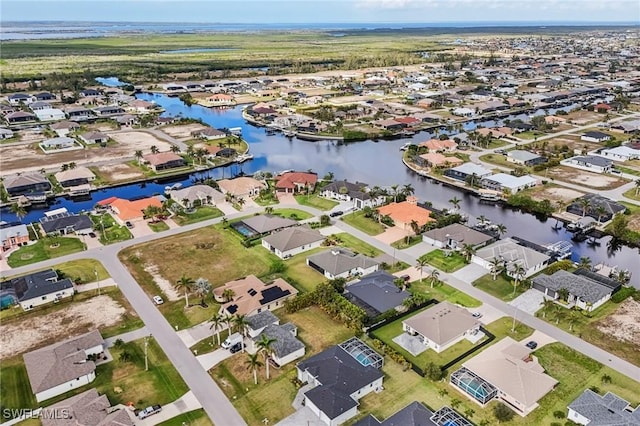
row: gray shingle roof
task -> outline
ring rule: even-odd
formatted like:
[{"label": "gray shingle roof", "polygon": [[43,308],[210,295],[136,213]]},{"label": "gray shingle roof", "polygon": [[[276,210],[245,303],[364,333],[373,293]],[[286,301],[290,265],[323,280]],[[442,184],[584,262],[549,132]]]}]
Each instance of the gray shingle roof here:
[{"label": "gray shingle roof", "polygon": [[512,238],[505,238],[480,249],[476,253],[477,256],[487,261],[490,261],[495,258],[503,259],[507,263],[507,267],[511,270],[518,264],[522,265],[525,269],[529,269],[550,259],[550,257],[544,254],[518,244]]},{"label": "gray shingle roof", "polygon": [[334,248],[308,257],[307,260],[333,275],[339,275],[343,273],[359,267],[365,269],[378,264],[375,260],[366,256],[359,254],[356,255],[348,250],[339,248]]},{"label": "gray shingle roof", "polygon": [[514,150],[507,153],[508,157],[524,162],[540,158],[540,155],[528,151],[522,150]]},{"label": "gray shingle roof", "polygon": [[49,218],[45,217],[40,219],[41,225],[45,232],[48,234],[66,230],[71,228],[75,231],[89,230],[93,229],[93,224],[88,215],[67,214],[69,215],[58,215]]},{"label": "gray shingle roof", "polygon": [[345,180],[333,182],[323,187],[322,192],[326,191],[336,193],[341,193],[341,188],[346,188],[348,195],[352,198],[363,200],[367,200],[371,198],[369,194],[366,192],[367,184],[360,182],[352,183]]},{"label": "gray shingle roof", "polygon": [[470,244],[474,246],[484,243],[493,239],[493,237],[465,226],[460,224],[454,224],[431,230],[424,233],[423,235],[438,241],[445,242],[447,235],[458,243],[463,243]]},{"label": "gray shingle roof", "polygon": [[430,419],[434,413],[422,404],[416,401],[414,401],[386,419],[381,422],[371,415],[368,416],[353,425],[354,426],[437,426],[437,424]]},{"label": "gray shingle roof", "polygon": [[266,214],[264,215],[258,215],[242,220],[243,223],[260,234],[270,232],[275,230],[289,227],[298,224],[295,220],[283,218]]},{"label": "gray shingle roof", "polygon": [[297,329],[294,324],[288,323],[281,326],[273,324],[267,325],[261,334],[253,340],[257,342],[261,340],[261,336],[264,335],[271,339],[275,339],[271,347],[277,357],[282,358],[305,347],[301,341],[297,339],[294,333]]},{"label": "gray shingle roof", "polygon": [[551,275],[542,274],[533,278],[533,283],[543,286],[556,292],[564,287],[572,295],[587,303],[594,303],[600,300],[608,294],[612,293],[612,289],[596,281],[580,275],[576,275],[563,270],[560,270]]},{"label": "gray shingle roof", "polygon": [[66,289],[73,288],[73,284],[70,279],[66,278],[61,280],[57,280],[57,275],[55,271],[51,269],[18,277],[1,283],[0,286],[3,292],[7,292],[14,295],[20,303],[21,302],[47,295],[54,294]]},{"label": "gray shingle roof", "polygon": [[637,409],[632,412],[624,410],[629,406],[628,402],[609,392],[602,397],[589,389],[587,389],[567,407],[589,419],[589,426],[635,426],[640,425],[640,410]]},{"label": "gray shingle roof", "polygon": [[598,156],[589,155],[585,156],[578,156],[571,159],[575,162],[578,162],[595,165],[601,167],[606,167],[611,165],[612,161],[608,159]]},{"label": "gray shingle roof", "polygon": [[320,241],[324,240],[325,237],[316,230],[301,226],[288,228],[268,236],[263,239],[265,241],[271,246],[283,252]]},{"label": "gray shingle roof", "polygon": [[55,411],[67,410],[68,418],[61,418],[65,416],[43,415],[41,418],[43,426],[133,426],[133,422],[125,410],[120,409],[109,414],[111,405],[106,395],[99,395],[96,389],[92,388],[82,393],[71,397],[45,408],[45,410],[50,410],[52,415]]},{"label": "gray shingle roof", "polygon": [[95,363],[86,359],[85,350],[104,343],[99,331],[95,330],[25,354],[23,356],[32,391],[38,393],[95,371]]},{"label": "gray shingle roof", "polygon": [[278,324],[279,320],[277,316],[275,316],[270,310],[266,310],[246,318],[250,328],[251,327],[254,330],[258,330],[271,324]]},{"label": "gray shingle roof", "polygon": [[400,305],[407,298],[411,296],[407,291],[402,291],[395,286],[394,281],[397,277],[390,274],[385,271],[377,271],[363,277],[356,283],[348,285],[346,290],[357,298],[375,309],[379,314],[396,307]]},{"label": "gray shingle roof", "polygon": [[38,174],[29,174],[27,175],[22,175],[16,176],[6,177],[3,182],[5,189],[9,189],[14,188],[35,184],[49,183],[47,179],[43,176]]}]

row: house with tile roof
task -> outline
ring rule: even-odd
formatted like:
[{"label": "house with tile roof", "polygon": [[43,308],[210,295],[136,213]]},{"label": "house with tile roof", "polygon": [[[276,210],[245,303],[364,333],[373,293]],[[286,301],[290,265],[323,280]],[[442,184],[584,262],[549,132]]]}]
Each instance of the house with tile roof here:
[{"label": "house with tile roof", "polygon": [[365,275],[377,271],[379,267],[379,263],[371,258],[360,254],[356,254],[344,248],[333,248],[307,257],[306,264],[322,274],[328,279],[347,278],[355,276]]},{"label": "house with tile roof", "polygon": [[172,152],[161,152],[156,154],[149,154],[142,157],[145,164],[146,164],[156,172],[162,172],[168,170],[185,166],[186,164],[185,160],[177,154]]},{"label": "house with tile roof", "polygon": [[215,205],[224,202],[225,200],[224,194],[208,185],[193,185],[188,187],[179,189],[173,189],[168,193],[171,199],[183,207],[188,207],[196,205]]},{"label": "house with tile roof", "polygon": [[13,224],[7,223],[5,224],[0,224],[0,242],[2,245],[2,251],[6,251],[18,246],[26,245],[30,240],[29,233],[26,224]]},{"label": "house with tile roof", "polygon": [[144,218],[144,210],[151,206],[161,208],[164,197],[160,196],[154,196],[131,201],[115,197],[111,197],[107,199],[99,201],[98,205],[103,206],[107,206],[111,209],[113,217],[123,226],[128,221],[134,222],[137,221],[142,221]]},{"label": "house with tile roof", "polygon": [[[283,306],[284,302],[298,293],[298,290],[281,278],[277,278],[273,282],[267,283],[262,281],[254,275],[249,276],[225,283],[224,285],[213,290],[213,294],[216,300],[222,304],[220,312],[227,315],[242,315],[251,316],[259,313],[265,310],[273,310]],[[231,290],[233,295],[230,300],[225,300],[226,290]]]},{"label": "house with tile roof", "polygon": [[230,193],[232,195],[238,198],[244,197],[249,198],[259,195],[260,191],[269,187],[262,181],[257,180],[251,177],[244,176],[231,179],[223,179],[218,181],[220,191],[224,194]]},{"label": "house with tile roof", "polygon": [[[133,420],[126,409],[112,407],[106,395],[100,395],[94,387],[86,391],[56,403],[43,409],[51,414],[44,412],[40,417],[43,426],[134,426]],[[66,413],[66,416],[54,415],[57,413]]]},{"label": "house with tile roof", "polygon": [[284,260],[285,260],[297,254],[316,248],[320,247],[325,238],[321,233],[316,230],[303,226],[294,226],[282,230],[265,237],[262,240],[262,246]]},{"label": "house with tile roof", "polygon": [[430,152],[425,154],[419,155],[419,159],[423,160],[423,164],[429,167],[455,167],[460,165],[464,163],[462,159],[452,156],[446,156],[438,152]]},{"label": "house with tile roof", "polygon": [[415,233],[411,225],[414,221],[420,227],[421,227],[430,222],[434,221],[434,219],[430,217],[431,211],[425,208],[418,206],[416,197],[410,196],[404,201],[399,203],[395,202],[382,206],[377,209],[380,216],[387,216],[392,219],[396,227],[410,233]]},{"label": "house with tile roof", "polygon": [[306,190],[312,192],[314,189],[318,179],[317,174],[309,172],[287,172],[275,177],[276,182],[275,187],[277,192],[294,193]]},{"label": "house with tile roof", "polygon": [[630,403],[613,393],[609,392],[602,396],[590,389],[587,389],[569,405],[567,418],[574,423],[582,425],[601,426],[631,426],[640,425],[640,409],[631,407]]},{"label": "house with tile roof", "polygon": [[419,143],[418,146],[425,147],[431,152],[451,152],[456,150],[458,145],[455,141],[448,139],[443,140],[437,139],[430,139],[430,140]]},{"label": "house with tile roof", "polygon": [[353,207],[356,209],[361,209],[367,206],[372,208],[381,205],[384,201],[384,197],[373,197],[370,195],[370,191],[366,183],[358,182],[353,183],[345,180],[335,181],[323,187],[320,196],[339,201],[353,202]]},{"label": "house with tile roof", "polygon": [[104,341],[98,330],[94,330],[88,333],[80,335],[46,347],[24,354],[23,357],[32,391],[39,402],[49,399],[90,383],[95,379],[95,362],[89,359],[90,355],[100,355],[104,349]]}]

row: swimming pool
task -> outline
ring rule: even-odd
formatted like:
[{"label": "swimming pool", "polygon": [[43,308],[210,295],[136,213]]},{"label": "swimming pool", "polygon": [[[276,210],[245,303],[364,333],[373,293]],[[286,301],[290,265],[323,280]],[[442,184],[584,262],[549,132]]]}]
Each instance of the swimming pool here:
[{"label": "swimming pool", "polygon": [[368,366],[372,363],[364,353],[360,353],[355,356],[355,359],[359,362],[364,366]]},{"label": "swimming pool", "polygon": [[253,229],[247,226],[243,223],[240,222],[232,224],[233,229],[235,230],[242,235],[246,237],[251,237],[257,235],[258,235]]},{"label": "swimming pool", "polygon": [[4,309],[14,304],[15,304],[15,299],[12,295],[6,294],[0,296],[0,309]]}]

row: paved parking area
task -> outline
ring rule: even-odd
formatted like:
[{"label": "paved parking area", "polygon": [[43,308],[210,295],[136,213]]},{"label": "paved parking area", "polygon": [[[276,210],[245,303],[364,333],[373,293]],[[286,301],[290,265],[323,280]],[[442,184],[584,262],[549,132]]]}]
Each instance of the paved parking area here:
[{"label": "paved parking area", "polygon": [[302,407],[296,411],[296,412],[277,423],[276,422],[276,426],[326,426],[326,424],[307,407]]},{"label": "paved parking area", "polygon": [[556,340],[545,334],[540,331],[536,330],[532,335],[522,340],[521,343],[525,344],[530,341],[534,341],[539,345],[535,348],[538,349],[545,345],[556,342]]},{"label": "paved parking area", "polygon": [[404,230],[396,226],[385,229],[383,233],[374,236],[374,238],[386,244],[390,244],[403,238],[407,235],[407,231]]},{"label": "paved parking area", "polygon": [[509,304],[515,307],[532,315],[542,307],[544,299],[543,293],[537,290],[530,289],[525,292],[510,302]]},{"label": "paved parking area", "polygon": [[155,232],[149,228],[149,227],[146,221],[137,221],[133,223],[134,227],[129,229],[134,238],[137,238],[145,236],[154,234]]},{"label": "paved parking area", "polygon": [[468,311],[472,313],[478,312],[482,315],[479,319],[479,321],[486,325],[491,323],[505,316],[503,312],[492,306],[487,304],[484,304],[479,307],[473,308],[467,308]]}]

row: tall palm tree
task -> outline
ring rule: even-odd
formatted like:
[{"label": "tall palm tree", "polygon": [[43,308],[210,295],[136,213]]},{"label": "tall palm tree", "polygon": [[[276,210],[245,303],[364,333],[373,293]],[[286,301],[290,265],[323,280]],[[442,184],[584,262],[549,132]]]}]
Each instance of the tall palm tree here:
[{"label": "tall palm tree", "polygon": [[592,262],[590,258],[585,256],[581,256],[579,260],[579,267],[582,268],[589,270],[591,270],[592,264]]},{"label": "tall palm tree", "polygon": [[259,358],[258,359],[259,354],[257,352],[253,354],[248,354],[248,358],[245,363],[246,363],[248,370],[252,370],[254,378],[254,384],[256,385],[258,384],[257,373],[258,368],[259,368],[263,365]]},{"label": "tall palm tree", "polygon": [[405,184],[404,186],[403,184],[402,192],[405,196],[409,196],[414,194],[415,192],[415,188],[410,184]]},{"label": "tall palm tree", "polygon": [[433,269],[430,273],[429,278],[430,276],[431,281],[430,283],[430,287],[433,288],[436,281],[438,280],[440,273],[437,269]]},{"label": "tall palm tree", "polygon": [[477,219],[478,223],[480,224],[484,224],[487,220],[487,219],[484,215],[480,215]]},{"label": "tall palm tree", "polygon": [[[210,324],[211,322],[210,329],[214,330],[217,337],[218,347],[221,343],[220,340],[220,327],[224,322],[224,317],[219,313],[214,313],[210,319],[209,320]],[[213,333],[212,335],[212,344],[213,342]]]},{"label": "tall palm tree", "polygon": [[582,208],[582,217],[585,217],[587,212],[591,206],[591,200],[587,198],[580,198],[578,201],[579,206]]},{"label": "tall palm tree", "polygon": [[391,188],[393,192],[394,200],[394,202],[397,202],[397,198],[399,185],[397,184],[393,185],[392,184]]},{"label": "tall palm tree", "polygon": [[[238,332],[240,332],[245,338],[248,328],[249,324],[247,320],[246,315],[236,315],[233,320],[235,326]],[[244,337],[241,342],[241,346],[243,353],[245,349],[244,342]]]},{"label": "tall palm tree", "polygon": [[513,296],[515,296],[516,289],[519,283],[524,277],[526,273],[526,271],[522,265],[518,264],[516,266],[513,271],[514,281],[514,285]]},{"label": "tall palm tree", "polygon": [[497,278],[497,276],[500,272],[501,266],[502,266],[502,262],[499,258],[495,257],[490,261],[491,271],[491,272],[494,282]]},{"label": "tall palm tree", "polygon": [[222,297],[225,302],[228,302],[232,300],[235,296],[235,292],[231,289],[227,288],[222,293]]},{"label": "tall palm tree", "polygon": [[159,153],[159,150],[157,146],[156,145],[152,145],[150,148],[150,150],[152,154],[156,154]]},{"label": "tall palm tree", "polygon": [[262,337],[257,342],[258,351],[263,353],[265,359],[266,371],[266,379],[268,380],[270,377],[270,368],[269,370],[270,359],[272,352],[272,344],[276,342],[276,339],[270,338],[263,333],[260,337]]},{"label": "tall palm tree", "polygon": [[420,280],[422,283],[423,269],[428,263],[426,259],[422,257],[417,259],[415,267],[420,271]]},{"label": "tall palm tree", "polygon": [[552,309],[555,304],[555,303],[553,300],[545,298],[543,301],[542,312],[543,318],[545,318],[548,311]]},{"label": "tall palm tree", "polygon": [[238,205],[242,208],[243,205],[246,204],[246,200],[242,197],[238,198],[236,202],[237,202]]},{"label": "tall palm tree", "polygon": [[464,243],[462,249],[462,253],[468,263],[470,261],[472,256],[476,253],[476,250],[474,246],[470,244],[466,243]]},{"label": "tall palm tree", "polygon": [[196,280],[195,285],[195,293],[199,296],[201,297],[201,305],[204,306],[205,304],[205,299],[206,295],[210,293],[212,287],[210,283],[207,279],[201,277]]},{"label": "tall palm tree", "polygon": [[496,227],[497,232],[502,236],[507,232],[507,228],[506,225],[502,224],[497,224]]},{"label": "tall palm tree", "polygon": [[638,179],[634,182],[635,186],[635,196],[639,196],[638,195],[640,191],[640,179]]},{"label": "tall palm tree", "polygon": [[607,214],[607,212],[606,208],[602,205],[597,205],[594,211],[595,211],[596,214],[598,218],[598,223],[600,226],[601,222],[601,218]]},{"label": "tall palm tree", "polygon": [[448,201],[453,207],[456,211],[457,210],[459,209],[461,200],[456,197],[458,196],[454,196],[453,198]]},{"label": "tall palm tree", "polygon": [[181,148],[176,145],[172,145],[170,149],[171,152],[174,153],[178,153],[182,150],[179,149]]},{"label": "tall palm tree", "polygon": [[140,162],[143,156],[143,152],[140,150],[136,150],[134,154],[135,157],[137,161],[139,167],[140,163]]},{"label": "tall palm tree", "polygon": [[187,307],[189,306],[188,301],[188,294],[191,289],[195,283],[195,281],[191,278],[183,274],[180,279],[176,282],[176,287],[184,289],[185,299],[186,304],[184,305]]},{"label": "tall palm tree", "polygon": [[10,207],[10,212],[16,215],[19,221],[22,221],[22,217],[23,219],[27,214],[27,212],[25,208],[21,205],[17,203],[13,203]]}]

